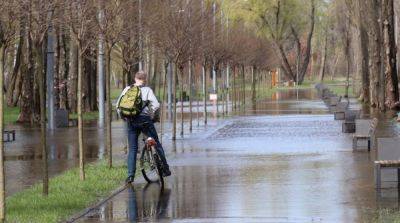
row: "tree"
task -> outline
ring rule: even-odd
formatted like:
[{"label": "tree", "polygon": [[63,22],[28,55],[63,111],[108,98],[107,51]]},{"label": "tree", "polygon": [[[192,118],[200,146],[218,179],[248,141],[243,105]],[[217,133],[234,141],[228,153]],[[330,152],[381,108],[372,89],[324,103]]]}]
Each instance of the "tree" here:
[{"label": "tree", "polygon": [[114,46],[118,42],[122,32],[123,28],[123,20],[119,16],[123,11],[124,5],[118,0],[112,0],[104,2],[103,14],[103,18],[99,21],[98,26],[102,37],[104,38],[105,48],[106,70],[105,68],[106,96],[106,146],[108,153],[108,164],[111,169],[112,166],[112,138],[111,125],[112,119],[111,96],[111,77],[111,56]]},{"label": "tree", "polygon": [[367,28],[368,24],[363,17],[365,10],[365,0],[356,0],[356,16],[357,20],[358,38],[358,47],[356,48],[359,52],[358,53],[358,58],[357,62],[359,66],[357,72],[359,73],[358,76],[361,76],[362,84],[361,92],[360,96],[360,100],[367,104],[369,103],[369,89],[370,81],[368,65],[369,58],[368,45],[369,40],[368,37]]},{"label": "tree", "polygon": [[122,13],[117,16],[120,16],[123,23],[122,25],[123,27],[122,31],[120,34],[120,40],[117,44],[116,50],[121,57],[123,74],[122,77],[122,85],[125,86],[132,84],[133,80],[132,79],[134,72],[138,67],[139,47],[138,26],[137,1],[130,0],[132,1],[123,1]]},{"label": "tree", "polygon": [[[173,74],[173,84],[173,124],[172,139],[176,140],[176,131],[177,117],[176,113],[177,109],[176,104],[177,87],[176,84],[178,76],[178,72],[179,70],[181,85],[181,94],[183,89],[183,73],[186,65],[190,58],[190,50],[194,45],[195,41],[195,37],[190,35],[190,30],[202,21],[199,19],[195,20],[193,14],[191,15],[192,19],[188,20],[186,11],[188,12],[190,4],[185,0],[178,1],[167,1],[160,4],[157,13],[159,19],[154,21],[151,26],[158,31],[153,33],[152,38],[156,46],[159,47],[166,57],[169,62],[175,64],[175,72]],[[183,109],[183,101],[180,108]],[[198,23],[194,23],[194,21],[198,21]],[[181,112],[183,114],[182,109]],[[183,123],[182,119],[181,123]]]},{"label": "tree", "polygon": [[16,33],[15,31],[16,29],[15,19],[14,15],[13,10],[16,6],[14,0],[8,0],[0,4],[0,11],[2,12],[0,15],[0,84],[1,88],[0,101],[0,222],[5,222],[5,179],[4,156],[4,147],[3,143],[4,141],[3,137],[4,127],[4,94],[3,90],[4,82],[5,53],[5,50],[9,45],[14,38]]},{"label": "tree", "polygon": [[369,69],[370,79],[370,105],[373,107],[377,107],[384,110],[384,105],[382,95],[380,91],[382,85],[381,70],[382,63],[381,56],[381,35],[379,21],[379,10],[378,12],[379,5],[377,0],[367,0],[365,4],[367,9],[367,18],[369,22],[369,26],[368,33],[370,41],[369,42],[369,63],[370,71]]},{"label": "tree", "polygon": [[46,133],[47,135],[46,116],[46,105],[45,68],[46,64],[44,60],[44,43],[46,39],[47,35],[47,31],[49,27],[49,20],[52,20],[52,12],[54,12],[55,1],[40,0],[30,1],[29,9],[30,8],[29,14],[30,22],[32,28],[29,33],[31,39],[33,44],[33,50],[35,58],[36,64],[35,70],[37,74],[39,84],[38,85],[39,94],[40,102],[40,116],[41,138],[42,155],[43,165],[43,194],[46,195],[48,194],[48,180],[48,165],[47,140]]},{"label": "tree", "polygon": [[[244,7],[247,13],[242,17],[254,23],[259,27],[261,33],[274,44],[274,47],[281,60],[281,67],[288,79],[297,81],[300,85],[303,81],[309,65],[311,53],[311,43],[314,32],[315,20],[315,1],[311,0],[309,8],[309,20],[303,13],[305,10],[303,1],[291,0],[284,1],[280,0],[274,1],[251,0],[244,3]],[[288,51],[293,50],[293,44],[295,45],[296,51],[296,62],[298,69],[294,69],[288,56]],[[301,37],[306,34],[305,46],[303,46]]]},{"label": "tree", "polygon": [[384,53],[383,58],[385,70],[384,69],[385,85],[386,90],[385,95],[385,106],[389,109],[393,109],[399,105],[399,93],[398,82],[396,56],[395,28],[394,17],[394,4],[393,0],[382,0],[382,12],[383,34],[383,43]]},{"label": "tree", "polygon": [[94,36],[96,25],[96,14],[97,12],[93,1],[83,0],[74,0],[67,3],[65,7],[68,20],[67,24],[69,25],[72,36],[78,48],[78,66],[77,103],[78,125],[78,133],[79,155],[80,179],[85,181],[85,171],[84,148],[83,139],[84,141],[83,132],[82,105],[82,92],[83,64],[85,53],[90,45],[94,40]]}]

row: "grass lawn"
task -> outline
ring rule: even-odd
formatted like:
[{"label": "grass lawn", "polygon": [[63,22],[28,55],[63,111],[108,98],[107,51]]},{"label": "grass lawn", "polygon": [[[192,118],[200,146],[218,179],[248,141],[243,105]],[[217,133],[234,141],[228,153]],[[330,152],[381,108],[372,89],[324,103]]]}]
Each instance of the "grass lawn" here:
[{"label": "grass lawn", "polygon": [[19,114],[20,110],[19,107],[8,107],[5,103],[4,115],[4,119],[5,125],[15,123],[17,121]]},{"label": "grass lawn", "polygon": [[35,185],[29,189],[22,191],[6,198],[6,218],[7,222],[44,222],[48,223],[53,222],[59,222],[67,219],[72,215],[84,209],[105,197],[112,191],[121,186],[126,176],[126,166],[117,166],[111,169],[108,168],[105,161],[95,163],[86,165],[86,181],[79,181],[79,172],[78,168],[71,169],[60,175],[51,179],[49,185],[50,185],[48,197],[42,196],[42,184]]},{"label": "grass lawn", "polygon": [[382,209],[378,211],[377,212],[375,218],[374,216],[373,222],[387,222],[396,223],[400,223],[400,213],[398,210]]},{"label": "grass lawn", "polygon": [[[256,92],[257,96],[257,100],[258,99],[270,98],[275,92],[282,90],[297,89],[306,89],[312,87],[313,83],[309,81],[305,81],[302,85],[291,87],[287,87],[281,86],[272,88],[268,87],[260,88],[259,91],[256,87],[257,91]],[[251,90],[251,86],[247,87],[246,87],[249,93]]]},{"label": "grass lawn", "polygon": [[[344,96],[346,92],[346,86],[328,86],[329,89],[333,92],[339,95],[340,95]],[[349,97],[353,97],[354,93],[353,95],[353,88],[351,85],[349,88],[349,93],[348,91]]]},{"label": "grass lawn", "polygon": [[[98,111],[93,111],[91,112],[84,112],[83,115],[83,120],[87,121],[90,120],[94,120],[98,119],[99,113],[98,115]],[[77,113],[71,113],[70,115],[69,113],[69,118],[72,119],[78,119],[78,117]]]},{"label": "grass lawn", "polygon": [[115,100],[118,99],[118,98],[121,93],[123,89],[113,89],[115,88],[111,89],[111,95],[110,93],[111,100]]}]

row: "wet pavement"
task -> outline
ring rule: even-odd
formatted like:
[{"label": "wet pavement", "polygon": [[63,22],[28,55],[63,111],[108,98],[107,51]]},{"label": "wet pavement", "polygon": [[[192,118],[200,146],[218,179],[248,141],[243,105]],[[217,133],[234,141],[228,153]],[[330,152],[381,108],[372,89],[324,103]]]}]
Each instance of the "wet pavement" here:
[{"label": "wet pavement", "polygon": [[[385,175],[386,188],[379,194],[375,192],[373,165],[376,149],[369,153],[365,150],[352,151],[352,135],[341,133],[341,122],[335,120],[312,90],[283,91],[271,99],[259,101],[256,106],[240,115],[220,121],[211,122],[207,129],[199,128],[197,132],[174,144],[165,142],[173,175],[168,178],[165,191],[161,193],[157,184],[148,186],[141,181],[137,182],[133,188],[128,188],[97,209],[84,216],[79,222],[246,222],[370,222],[376,219],[378,208],[391,208],[398,209],[400,203],[397,188],[392,187],[393,176]],[[377,134],[381,137],[397,136],[398,132],[398,125],[390,121],[380,122]],[[357,104],[353,100],[350,107],[357,108]]]}]

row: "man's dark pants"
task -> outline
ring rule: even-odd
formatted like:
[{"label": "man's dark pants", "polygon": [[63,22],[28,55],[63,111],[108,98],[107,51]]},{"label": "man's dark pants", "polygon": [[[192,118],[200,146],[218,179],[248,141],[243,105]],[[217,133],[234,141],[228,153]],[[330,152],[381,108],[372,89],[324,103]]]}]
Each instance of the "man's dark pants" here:
[{"label": "man's dark pants", "polygon": [[128,135],[128,148],[129,148],[127,164],[128,164],[128,176],[134,176],[136,169],[136,161],[138,149],[138,140],[140,133],[142,133],[149,137],[152,137],[157,143],[157,150],[164,165],[167,166],[167,162],[166,160],[164,151],[158,137],[157,132],[154,126],[153,122],[149,116],[140,115],[136,117],[128,120],[127,119]]}]

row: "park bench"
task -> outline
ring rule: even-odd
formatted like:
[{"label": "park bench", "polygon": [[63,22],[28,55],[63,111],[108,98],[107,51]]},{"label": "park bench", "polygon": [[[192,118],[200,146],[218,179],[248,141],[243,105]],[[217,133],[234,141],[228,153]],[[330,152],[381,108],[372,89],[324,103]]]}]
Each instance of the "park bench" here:
[{"label": "park bench", "polygon": [[382,174],[382,169],[395,169],[397,173],[397,185],[400,189],[400,150],[398,149],[400,142],[399,138],[378,138],[377,141],[377,146],[378,150],[377,159],[379,160],[374,161],[375,171],[375,176],[376,188],[379,189],[381,188]]},{"label": "park bench", "polygon": [[[335,120],[343,120],[345,115],[345,111],[348,110],[349,106],[349,102],[339,102],[334,106],[330,106],[329,108],[330,112],[334,113],[334,117],[336,113],[336,117],[337,116]],[[343,117],[340,117],[341,116]]]},{"label": "park bench", "polygon": [[375,174],[376,180],[376,188],[380,189],[381,187],[381,170],[385,168],[385,169],[389,169],[389,168],[393,169],[397,169],[398,183],[398,187],[400,187],[400,160],[379,160],[374,162],[375,166],[375,170],[376,176]]},{"label": "park bench", "polygon": [[344,113],[344,121],[342,124],[342,132],[345,133],[355,133],[356,129],[356,119],[359,119],[361,115],[361,111],[351,110],[346,110]]},{"label": "park bench", "polygon": [[328,89],[325,89],[322,93],[322,98],[327,104],[328,102],[329,101],[331,97],[333,97],[338,96],[332,92]]},{"label": "park bench", "polygon": [[353,150],[356,150],[358,146],[358,141],[361,140],[366,140],[368,144],[368,151],[372,150],[371,149],[371,144],[373,141],[375,133],[376,128],[378,123],[378,119],[374,118],[372,121],[368,120],[356,120],[356,132],[353,136]]},{"label": "park bench", "polygon": [[78,126],[78,119],[68,119],[68,127],[74,127]]},{"label": "park bench", "polygon": [[15,130],[4,130],[3,135],[3,141],[6,142],[10,142],[15,141]]},{"label": "park bench", "polygon": [[315,85],[315,89],[316,88],[318,92],[320,92],[324,89],[326,89],[326,87],[321,83],[319,83]]},{"label": "park bench", "polygon": [[344,120],[345,118],[345,114],[346,110],[336,110],[334,113],[334,120]]},{"label": "park bench", "polygon": [[353,111],[349,110],[348,111],[349,103],[345,103],[341,105],[336,106],[339,108],[335,110],[334,113],[335,120],[340,120],[353,121],[353,123],[358,115],[358,113],[357,111]]},{"label": "park bench", "polygon": [[342,96],[334,96],[330,98],[329,104],[331,107],[335,107],[336,106],[341,102]]}]

